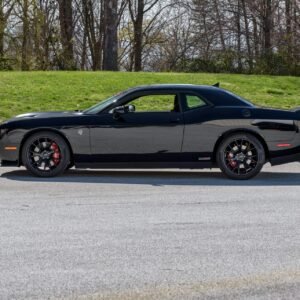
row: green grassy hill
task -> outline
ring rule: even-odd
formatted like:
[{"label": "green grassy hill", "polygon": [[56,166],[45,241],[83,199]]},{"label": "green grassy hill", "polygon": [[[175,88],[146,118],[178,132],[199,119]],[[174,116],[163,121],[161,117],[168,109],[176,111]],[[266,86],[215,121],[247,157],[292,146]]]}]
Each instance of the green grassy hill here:
[{"label": "green grassy hill", "polygon": [[177,83],[206,84],[211,85],[219,81],[222,87],[238,94],[258,105],[283,108],[288,108],[300,106],[300,77],[283,77],[236,75],[220,74],[189,74],[167,73],[146,73],[78,72],[0,72],[0,121],[21,113],[33,111],[65,110],[84,109],[112,95],[128,88],[140,85],[162,83]]}]

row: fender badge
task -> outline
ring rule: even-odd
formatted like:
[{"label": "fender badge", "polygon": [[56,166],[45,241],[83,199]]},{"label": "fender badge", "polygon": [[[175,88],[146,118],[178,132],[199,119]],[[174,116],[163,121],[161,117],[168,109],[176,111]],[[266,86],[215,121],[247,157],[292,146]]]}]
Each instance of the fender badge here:
[{"label": "fender badge", "polygon": [[78,133],[81,137],[83,134],[83,130],[81,128],[79,131],[78,129]]}]

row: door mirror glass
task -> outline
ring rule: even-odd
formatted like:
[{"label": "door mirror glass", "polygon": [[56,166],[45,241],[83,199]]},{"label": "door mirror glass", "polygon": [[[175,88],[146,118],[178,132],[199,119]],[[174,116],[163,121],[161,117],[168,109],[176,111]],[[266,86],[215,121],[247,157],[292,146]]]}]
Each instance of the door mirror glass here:
[{"label": "door mirror glass", "polygon": [[135,112],[135,106],[133,105],[124,106],[126,105],[122,106],[119,106],[111,110],[110,112],[114,114],[124,114],[128,113]]},{"label": "door mirror glass", "polygon": [[127,107],[127,111],[130,113],[135,112],[136,109],[134,105],[128,105]]},{"label": "door mirror glass", "polygon": [[120,106],[116,107],[110,111],[110,113],[117,114],[124,114],[125,112],[125,106]]}]

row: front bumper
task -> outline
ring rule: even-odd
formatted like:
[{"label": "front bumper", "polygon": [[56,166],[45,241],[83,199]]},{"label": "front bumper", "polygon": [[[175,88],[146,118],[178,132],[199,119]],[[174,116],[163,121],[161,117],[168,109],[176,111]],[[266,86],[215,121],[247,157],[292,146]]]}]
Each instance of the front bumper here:
[{"label": "front bumper", "polygon": [[0,142],[0,160],[1,166],[3,166],[12,163],[18,165],[19,155],[19,144],[13,141],[12,140],[9,136],[10,135],[5,135],[1,137]]},{"label": "front bumper", "polygon": [[18,161],[10,161],[0,160],[0,167],[17,167],[19,166]]}]

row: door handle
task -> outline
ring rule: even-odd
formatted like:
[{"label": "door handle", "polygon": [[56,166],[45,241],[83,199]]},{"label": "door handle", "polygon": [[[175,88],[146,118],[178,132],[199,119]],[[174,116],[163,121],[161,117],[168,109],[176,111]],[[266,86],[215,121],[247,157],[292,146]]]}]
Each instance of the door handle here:
[{"label": "door handle", "polygon": [[172,123],[178,123],[182,120],[181,119],[180,117],[172,119],[169,121]]}]

